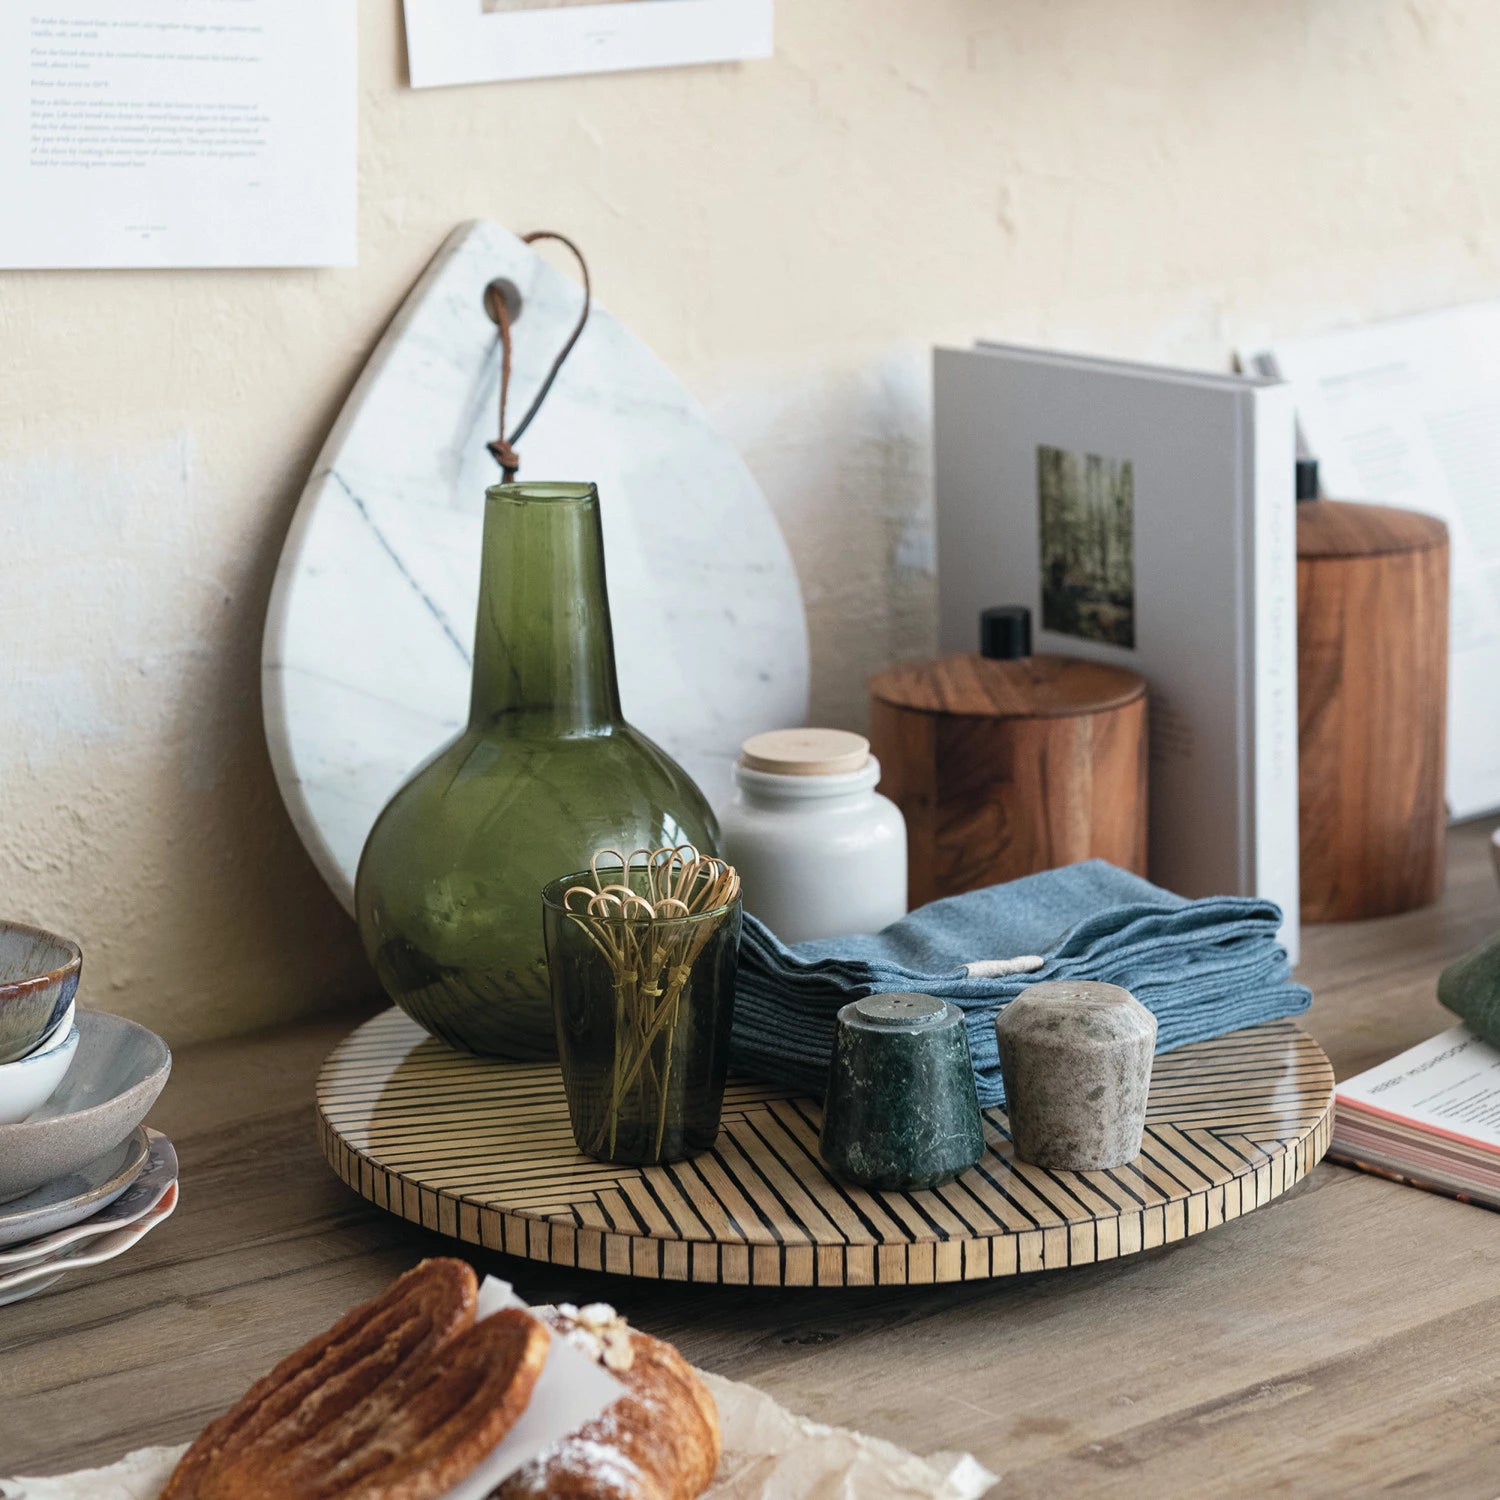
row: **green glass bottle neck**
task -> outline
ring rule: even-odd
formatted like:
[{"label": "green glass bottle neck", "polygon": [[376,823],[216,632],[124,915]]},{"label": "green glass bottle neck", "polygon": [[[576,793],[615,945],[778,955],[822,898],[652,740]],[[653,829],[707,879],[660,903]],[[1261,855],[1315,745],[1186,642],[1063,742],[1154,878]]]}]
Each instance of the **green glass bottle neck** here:
[{"label": "green glass bottle neck", "polygon": [[533,733],[585,733],[621,722],[597,492],[591,484],[514,484],[494,486],[487,492],[479,603],[476,627],[470,719],[472,729]]}]

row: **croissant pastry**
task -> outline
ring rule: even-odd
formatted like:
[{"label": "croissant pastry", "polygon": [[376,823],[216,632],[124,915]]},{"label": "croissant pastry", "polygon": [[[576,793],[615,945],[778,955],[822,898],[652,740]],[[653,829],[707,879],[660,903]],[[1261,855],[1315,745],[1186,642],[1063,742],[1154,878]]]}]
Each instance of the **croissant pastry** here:
[{"label": "croissant pastry", "polygon": [[557,1444],[504,1482],[490,1500],[695,1500],[711,1482],[720,1460],[721,1441],[715,1400],[674,1346],[632,1329],[605,1304],[595,1304],[580,1310],[567,1305],[536,1311],[559,1334],[589,1351],[624,1384],[626,1392],[600,1416]]},{"label": "croissant pastry", "polygon": [[198,1437],[174,1470],[160,1500],[431,1500],[476,1468],[523,1414],[545,1360],[551,1335],[543,1324],[520,1309],[507,1309],[476,1323],[477,1281],[471,1268],[457,1260],[427,1260],[286,1359]]}]

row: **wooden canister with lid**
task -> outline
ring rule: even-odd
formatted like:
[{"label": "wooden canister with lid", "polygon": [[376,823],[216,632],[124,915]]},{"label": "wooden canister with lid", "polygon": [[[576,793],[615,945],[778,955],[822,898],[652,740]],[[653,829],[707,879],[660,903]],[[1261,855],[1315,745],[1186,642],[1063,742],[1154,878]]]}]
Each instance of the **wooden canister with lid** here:
[{"label": "wooden canister with lid", "polygon": [[896,665],[870,679],[871,744],[883,770],[880,790],[902,809],[909,831],[909,904],[913,905],[1090,858],[1099,858],[1144,875],[1147,855],[1147,710],[1145,681],[1133,671],[1066,656],[1030,654],[1030,612],[1010,608],[985,612],[981,632],[982,652]]},{"label": "wooden canister with lid", "polygon": [[1298,479],[1297,540],[1301,914],[1309,922],[1353,920],[1393,914],[1430,903],[1441,893],[1445,861],[1445,753],[1449,562],[1447,527],[1436,517],[1391,507],[1316,499],[1316,465],[1303,461]]}]

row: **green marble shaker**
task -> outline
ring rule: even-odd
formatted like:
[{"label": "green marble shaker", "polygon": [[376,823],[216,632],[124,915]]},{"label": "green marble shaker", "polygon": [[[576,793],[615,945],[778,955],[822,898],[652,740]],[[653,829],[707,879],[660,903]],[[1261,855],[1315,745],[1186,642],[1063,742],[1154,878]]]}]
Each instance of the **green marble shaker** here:
[{"label": "green marble shaker", "polygon": [[840,1009],[826,1095],[820,1148],[824,1161],[838,1176],[857,1184],[883,1190],[921,1189],[948,1181],[977,1162],[985,1149],[971,1058],[961,1010],[950,1003],[924,994],[881,994],[851,1002]]},{"label": "green marble shaker", "polygon": [[617,684],[599,501],[593,484],[523,483],[493,486],[487,493],[469,721],[465,729],[411,776],[379,817],[365,845],[356,880],[357,915],[364,946],[389,997],[433,1035],[456,1047],[525,1061],[557,1056],[538,895],[548,881],[577,868],[602,846],[628,850],[691,843],[703,854],[716,854],[718,823],[686,771],[623,718]]}]

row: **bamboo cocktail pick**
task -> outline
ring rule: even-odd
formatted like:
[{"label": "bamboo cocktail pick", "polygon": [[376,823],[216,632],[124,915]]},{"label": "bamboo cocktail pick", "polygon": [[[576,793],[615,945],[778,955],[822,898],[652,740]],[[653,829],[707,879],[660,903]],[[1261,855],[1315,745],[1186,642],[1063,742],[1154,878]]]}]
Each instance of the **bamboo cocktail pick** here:
[{"label": "bamboo cocktail pick", "polygon": [[[660,1154],[666,1128],[675,1032],[683,997],[694,963],[740,893],[740,878],[734,868],[721,859],[701,856],[692,845],[632,850],[627,856],[614,848],[599,849],[589,863],[593,886],[575,885],[565,891],[562,905],[609,964],[614,984],[616,1040],[610,1103],[595,1139],[585,1149],[613,1156],[620,1107],[639,1079],[656,1106],[655,1150]],[[628,883],[633,869],[643,869],[645,894]],[[621,871],[621,881],[608,884],[600,866]],[[659,1040],[664,1041],[660,1070],[653,1054]]]}]

